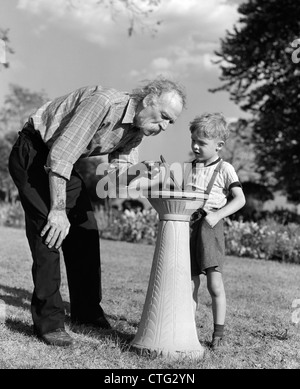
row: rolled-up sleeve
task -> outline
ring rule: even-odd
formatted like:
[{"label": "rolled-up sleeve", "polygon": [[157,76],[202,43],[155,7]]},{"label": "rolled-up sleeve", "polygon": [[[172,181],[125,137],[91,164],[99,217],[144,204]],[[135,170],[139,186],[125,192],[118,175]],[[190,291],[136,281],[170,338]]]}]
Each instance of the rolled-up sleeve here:
[{"label": "rolled-up sleeve", "polygon": [[108,113],[110,108],[110,101],[108,97],[100,96],[95,94],[85,99],[77,106],[72,118],[65,127],[60,135],[53,144],[49,152],[45,169],[48,173],[50,171],[69,180],[74,164],[84,152]]}]

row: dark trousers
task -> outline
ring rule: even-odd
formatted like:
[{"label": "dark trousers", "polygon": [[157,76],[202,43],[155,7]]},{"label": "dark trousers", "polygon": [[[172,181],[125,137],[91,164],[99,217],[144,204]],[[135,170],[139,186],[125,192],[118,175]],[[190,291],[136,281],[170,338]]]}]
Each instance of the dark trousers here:
[{"label": "dark trousers", "polygon": [[[26,233],[33,259],[32,273],[34,288],[31,304],[31,309],[34,326],[36,333],[43,334],[58,328],[64,328],[65,314],[64,307],[60,291],[61,276],[60,271],[60,251],[53,247],[49,249],[45,242],[45,237],[41,238],[40,233],[46,223],[50,207],[49,178],[44,169],[48,153],[48,149],[38,133],[28,122],[24,127],[12,149],[9,160],[9,171],[18,189],[21,202],[25,213]],[[92,207],[84,183],[74,169],[66,187],[66,210],[71,226],[68,234],[62,245],[62,252],[65,263],[70,297],[70,304],[71,320],[78,321],[91,321],[104,314],[100,306],[101,294],[100,243],[98,230]]]}]

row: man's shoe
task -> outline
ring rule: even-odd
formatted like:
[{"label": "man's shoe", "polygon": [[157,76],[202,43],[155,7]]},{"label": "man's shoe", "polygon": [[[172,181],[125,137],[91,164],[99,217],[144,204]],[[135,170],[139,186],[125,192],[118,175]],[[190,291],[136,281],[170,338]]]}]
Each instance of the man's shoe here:
[{"label": "man's shoe", "polygon": [[73,342],[72,338],[64,329],[60,328],[42,335],[39,335],[38,338],[48,345],[61,346],[71,346]]},{"label": "man's shoe", "polygon": [[94,320],[90,321],[83,321],[77,320],[72,322],[76,325],[83,325],[92,327],[96,329],[104,329],[108,330],[112,328],[110,324],[104,315],[103,315]]},{"label": "man's shoe", "polygon": [[98,318],[93,322],[92,321],[92,326],[97,328],[106,329],[110,329],[112,328],[110,324],[106,318],[105,316],[102,316]]}]

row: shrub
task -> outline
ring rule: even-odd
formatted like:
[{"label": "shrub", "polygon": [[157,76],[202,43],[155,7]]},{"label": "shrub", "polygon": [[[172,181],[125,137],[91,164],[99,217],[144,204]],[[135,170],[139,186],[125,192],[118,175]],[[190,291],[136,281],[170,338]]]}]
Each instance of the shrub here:
[{"label": "shrub", "polygon": [[11,227],[20,228],[24,228],[25,224],[25,221],[24,212],[20,202],[18,201],[14,203],[0,203],[0,225],[3,225]]},{"label": "shrub", "polygon": [[[276,216],[258,222],[228,219],[230,218],[225,218],[225,234],[226,254],[231,255],[260,259],[281,261],[300,264],[300,224],[291,222],[285,224],[279,223]],[[126,210],[123,212],[117,209],[111,208],[107,210],[103,207],[95,210],[95,215],[100,233],[101,238],[106,239],[119,240],[138,243],[155,244],[157,236],[158,224],[159,221],[157,212],[153,209],[140,211]],[[13,204],[0,203],[0,225],[4,225],[14,227],[24,227],[25,223],[24,218],[24,213],[19,201]]]},{"label": "shrub", "polygon": [[238,221],[226,219],[225,228],[225,236],[226,254],[233,255],[242,256],[256,258],[263,258],[264,254],[262,250],[262,244],[263,232],[258,224],[254,222],[243,222],[242,220]]},{"label": "shrub", "polygon": [[[259,222],[245,222],[241,220],[232,220],[228,218],[225,221],[225,232],[226,254],[259,259],[276,260],[286,262],[300,263],[300,228],[299,224],[291,223],[284,225],[275,220],[270,218]],[[111,217],[106,224],[102,222],[101,237],[107,239],[122,240],[130,242],[153,244],[156,242],[158,225],[158,217],[156,212],[152,209],[139,212],[126,210],[125,212],[117,211]]]},{"label": "shrub", "polygon": [[260,223],[252,222],[233,221],[226,219],[225,231],[226,253],[232,255],[243,256],[253,258],[271,260],[276,260],[285,262],[300,263],[300,225],[295,223],[290,223],[286,225],[279,223],[274,219],[266,219]]},{"label": "shrub", "polygon": [[[158,216],[156,211],[152,210],[135,211],[131,210],[126,210],[123,212],[115,210],[109,222],[105,226],[102,221],[102,230],[100,227],[100,234],[102,238],[127,241],[139,243],[154,244],[156,240],[158,224]],[[101,217],[101,213],[97,213],[96,217],[99,227],[101,224],[98,217]]]}]

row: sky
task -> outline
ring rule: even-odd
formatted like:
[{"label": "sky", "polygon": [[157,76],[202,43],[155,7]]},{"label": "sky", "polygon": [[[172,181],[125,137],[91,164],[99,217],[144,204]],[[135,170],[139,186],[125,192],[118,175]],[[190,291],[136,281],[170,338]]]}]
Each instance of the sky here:
[{"label": "sky", "polygon": [[[161,153],[169,163],[182,162],[189,160],[190,142],[189,123],[194,117],[203,113],[221,111],[229,120],[246,116],[230,99],[227,92],[212,93],[207,90],[221,85],[219,67],[211,62],[216,59],[214,51],[220,49],[220,40],[226,36],[226,30],[231,31],[240,18],[236,8],[243,0],[162,0],[147,19],[145,23],[162,21],[154,35],[146,29],[142,30],[138,28],[132,36],[128,36],[128,21],[125,10],[120,8],[113,18],[109,9],[102,6],[96,6],[97,0],[74,0],[75,7],[68,6],[68,0],[1,0],[0,5],[0,27],[9,29],[10,45],[15,53],[6,55],[11,67],[0,70],[0,107],[9,91],[9,85],[13,83],[36,92],[45,91],[50,99],[60,96],[86,85],[102,85],[120,90],[129,91],[140,85],[143,80],[153,78],[160,74],[178,81],[184,86],[187,94],[187,107],[174,125],[170,125],[166,131],[154,137],[145,137],[140,147],[140,160],[159,160]],[[141,0],[136,0],[140,5],[145,3]]]}]

